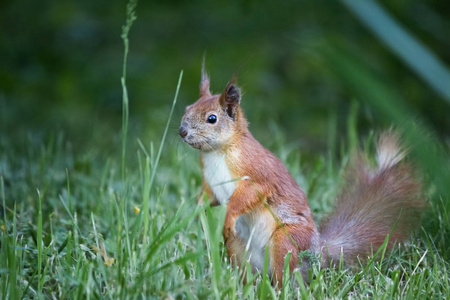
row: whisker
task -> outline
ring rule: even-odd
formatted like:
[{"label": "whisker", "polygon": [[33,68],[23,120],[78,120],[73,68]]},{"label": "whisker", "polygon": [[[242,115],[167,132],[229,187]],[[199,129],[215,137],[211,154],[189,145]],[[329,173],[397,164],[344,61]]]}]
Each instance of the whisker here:
[{"label": "whisker", "polygon": [[214,150],[212,146],[207,142],[207,137],[201,134],[197,134],[204,140],[201,141],[205,144],[204,145],[208,146],[210,150]]},{"label": "whisker", "polygon": [[199,133],[198,137],[202,146],[202,147],[206,145],[209,146],[208,142],[207,142],[205,137],[204,137],[200,134]]}]

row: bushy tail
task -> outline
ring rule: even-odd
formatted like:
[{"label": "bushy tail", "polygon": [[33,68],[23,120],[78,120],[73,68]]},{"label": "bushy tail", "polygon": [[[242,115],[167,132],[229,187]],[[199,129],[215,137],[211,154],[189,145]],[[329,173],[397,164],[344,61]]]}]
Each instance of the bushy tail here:
[{"label": "bushy tail", "polygon": [[366,157],[360,154],[354,167],[349,170],[345,189],[338,198],[336,208],[320,228],[323,258],[327,258],[339,262],[342,251],[344,262],[354,262],[357,258],[364,259],[373,251],[377,251],[384,242],[388,234],[392,233],[389,239],[388,248],[396,241],[403,241],[419,223],[421,212],[425,206],[425,202],[422,196],[420,182],[414,178],[414,173],[411,165],[403,161],[406,152],[400,148],[399,138],[396,133],[389,131],[381,135],[377,147],[377,169],[370,168]]}]

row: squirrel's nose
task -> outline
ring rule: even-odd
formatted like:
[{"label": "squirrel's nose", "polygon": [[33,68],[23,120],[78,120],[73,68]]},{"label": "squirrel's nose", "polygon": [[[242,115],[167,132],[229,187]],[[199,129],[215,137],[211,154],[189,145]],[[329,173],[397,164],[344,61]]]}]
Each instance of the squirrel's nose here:
[{"label": "squirrel's nose", "polygon": [[182,125],[179,129],[179,135],[182,137],[180,138],[184,138],[186,137],[188,133]]}]

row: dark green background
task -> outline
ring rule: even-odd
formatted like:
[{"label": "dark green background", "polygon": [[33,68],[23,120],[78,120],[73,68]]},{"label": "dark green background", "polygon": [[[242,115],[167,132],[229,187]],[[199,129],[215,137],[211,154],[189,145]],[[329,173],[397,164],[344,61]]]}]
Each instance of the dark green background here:
[{"label": "dark green background", "polygon": [[[185,106],[197,99],[202,56],[206,52],[206,65],[212,79],[212,90],[219,93],[232,75],[236,73],[244,92],[243,105],[255,136],[266,145],[281,133],[303,153],[325,153],[330,146],[339,147],[339,143],[346,135],[347,123],[352,105],[356,109],[359,134],[365,135],[371,130],[379,131],[395,124],[392,117],[373,108],[373,102],[367,101],[375,92],[395,95],[385,105],[404,107],[411,113],[410,121],[426,125],[445,145],[450,133],[450,106],[397,57],[340,2],[330,1],[163,1],[139,1],[137,9],[137,19],[130,32],[130,50],[127,82],[130,100],[130,130],[132,146],[137,136],[146,141],[160,139],[167,118],[180,70],[185,70],[179,100],[169,133],[169,146],[178,144],[177,127]],[[118,150],[121,124],[122,94],[120,78],[122,72],[123,44],[120,38],[121,28],[125,21],[126,1],[18,1],[3,1],[0,11],[0,66],[0,132],[20,148],[30,138],[44,141],[49,134],[62,133],[80,151],[95,149],[105,154]],[[450,66],[450,3],[442,1],[384,1],[380,3],[391,15],[445,64]],[[338,131],[333,146],[329,144],[330,131]],[[368,80],[368,88],[359,86],[360,76]],[[348,67],[357,69],[357,73],[348,71]]]}]

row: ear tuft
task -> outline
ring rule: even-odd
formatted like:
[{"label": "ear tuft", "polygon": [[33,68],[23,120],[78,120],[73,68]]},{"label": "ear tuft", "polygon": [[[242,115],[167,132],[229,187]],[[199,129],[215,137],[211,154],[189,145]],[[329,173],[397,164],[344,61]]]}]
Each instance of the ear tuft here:
[{"label": "ear tuft", "polygon": [[202,66],[201,73],[200,92],[200,97],[206,96],[210,97],[211,96],[210,89],[210,80],[208,75],[205,70],[205,56],[203,56]]}]

